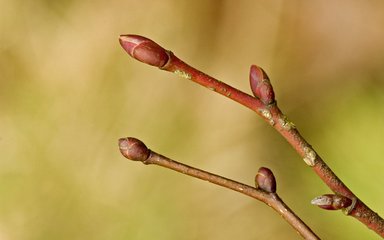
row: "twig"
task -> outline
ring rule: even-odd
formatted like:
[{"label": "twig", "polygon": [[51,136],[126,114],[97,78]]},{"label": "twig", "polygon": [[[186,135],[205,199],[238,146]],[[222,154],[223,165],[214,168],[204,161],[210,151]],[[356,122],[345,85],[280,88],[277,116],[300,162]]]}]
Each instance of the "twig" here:
[{"label": "twig", "polygon": [[170,159],[155,152],[147,148],[143,142],[134,138],[129,137],[119,139],[119,148],[123,156],[134,161],[140,161],[145,164],[154,164],[206,181],[238,192],[263,202],[272,208],[282,216],[304,239],[320,239],[281,199],[276,192],[276,184],[275,179],[271,171],[266,168],[260,168],[255,181],[260,185],[256,188],[252,187],[236,181],[202,170],[192,167]]},{"label": "twig", "polygon": [[[184,78],[191,80],[205,87],[231,99],[254,111],[259,115],[282,135],[298,153],[307,165],[311,167],[315,172],[332,191],[338,195],[349,198],[354,203],[344,211],[346,214],[354,217],[381,236],[384,237],[384,220],[364,203],[344,184],[322,159],[311,146],[300,134],[293,123],[281,112],[274,99],[274,93],[272,99],[271,91],[273,91],[269,81],[264,71],[260,68],[256,66],[251,66],[251,86],[256,97],[251,96],[220,81],[213,78],[183,62],[170,51],[166,50],[151,40],[141,36],[135,35],[121,35],[119,39],[122,46],[132,57],[140,61],[177,74]],[[259,86],[259,90],[253,89],[258,87],[258,82],[265,82]],[[256,84],[252,84],[253,78],[261,78],[256,80]]]}]

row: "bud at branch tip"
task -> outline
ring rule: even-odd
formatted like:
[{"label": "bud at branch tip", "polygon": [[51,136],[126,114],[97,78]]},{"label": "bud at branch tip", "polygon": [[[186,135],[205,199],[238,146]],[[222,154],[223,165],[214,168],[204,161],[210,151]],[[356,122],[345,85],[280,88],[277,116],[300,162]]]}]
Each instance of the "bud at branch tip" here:
[{"label": "bud at branch tip", "polygon": [[159,45],[153,41],[140,35],[135,35],[129,34],[127,35],[120,35],[119,40],[120,43],[123,48],[129,55],[137,60],[147,64],[161,68],[165,66],[168,62],[170,57],[169,52]]},{"label": "bud at branch tip", "polygon": [[144,162],[145,161],[149,158],[150,152],[150,151],[145,144],[141,141],[135,138],[129,137],[125,138],[120,138],[118,142],[120,151],[123,156],[131,160],[136,161],[140,161]]}]

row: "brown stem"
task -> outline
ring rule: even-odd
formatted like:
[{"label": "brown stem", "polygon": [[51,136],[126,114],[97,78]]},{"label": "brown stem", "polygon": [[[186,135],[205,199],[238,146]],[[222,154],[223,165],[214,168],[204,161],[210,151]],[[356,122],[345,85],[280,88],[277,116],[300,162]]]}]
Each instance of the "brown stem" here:
[{"label": "brown stem", "polygon": [[[168,158],[148,149],[142,141],[130,137],[119,139],[119,148],[123,156],[134,161],[140,161],[147,165],[150,164],[154,164],[203,180],[238,192],[258,200],[266,204],[272,208],[282,216],[304,239],[320,239],[285,203],[275,192],[268,192],[259,188],[255,188],[250,186],[212,173],[186,165]],[[265,173],[265,168],[261,171]]]},{"label": "brown stem", "polygon": [[[277,105],[276,101],[268,98],[260,100],[259,96],[253,97],[214,78],[190,66],[178,58],[171,52],[166,50],[151,40],[137,35],[121,35],[119,40],[124,49],[134,58],[145,63],[158,67],[163,70],[169,71],[177,74],[184,78],[195,82],[203,86],[235,101],[257,113],[283,136],[299,154],[307,165],[311,167],[314,171],[334,193],[347,197],[355,202],[346,212],[349,215],[354,217],[381,236],[384,237],[384,219],[372,210],[355,195],[337,176],[328,166],[312,147],[301,135],[294,124],[284,115]],[[251,68],[252,77],[256,77],[263,76],[264,71],[258,71]],[[266,96],[271,96],[273,95],[267,92]],[[261,90],[255,90],[258,94]]]}]

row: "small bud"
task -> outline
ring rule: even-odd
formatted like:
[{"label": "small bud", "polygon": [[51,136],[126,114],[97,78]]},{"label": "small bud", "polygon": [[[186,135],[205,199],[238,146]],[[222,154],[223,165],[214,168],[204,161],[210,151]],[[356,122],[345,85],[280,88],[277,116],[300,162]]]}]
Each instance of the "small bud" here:
[{"label": "small bud", "polygon": [[258,188],[270,193],[275,193],[276,191],[276,181],[274,176],[271,170],[267,168],[263,167],[261,167],[256,175],[255,180],[256,188]]},{"label": "small bud", "polygon": [[348,207],[352,204],[352,200],[346,197],[340,195],[332,194],[324,194],[324,195],[314,198],[311,202],[311,204],[316,205],[321,208],[328,210],[337,210],[344,209]]},{"label": "small bud", "polygon": [[118,142],[120,151],[123,156],[131,160],[138,161],[143,161],[147,160],[150,154],[150,151],[145,144],[141,141],[135,138],[128,137],[126,138],[120,138]]},{"label": "small bud", "polygon": [[168,51],[163,48],[153,41],[147,38],[137,35],[120,35],[119,40],[120,44],[129,55],[137,60],[147,64],[161,68],[168,62],[169,58]]},{"label": "small bud", "polygon": [[272,104],[275,100],[275,96],[274,93],[273,88],[267,75],[262,68],[259,67],[255,65],[252,65],[250,69],[250,83],[251,89],[255,97],[259,98],[262,102],[266,105]]}]

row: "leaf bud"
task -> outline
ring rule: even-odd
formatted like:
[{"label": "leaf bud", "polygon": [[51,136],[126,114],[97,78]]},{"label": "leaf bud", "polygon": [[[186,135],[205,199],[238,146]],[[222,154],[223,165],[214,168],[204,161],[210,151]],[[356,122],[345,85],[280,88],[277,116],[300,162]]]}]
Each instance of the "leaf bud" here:
[{"label": "leaf bud", "polygon": [[129,34],[127,35],[120,35],[119,40],[120,43],[123,48],[129,55],[137,60],[147,64],[161,68],[165,66],[169,59],[169,52],[159,45],[153,41],[149,39],[142,36]]},{"label": "leaf bud", "polygon": [[250,69],[250,83],[251,89],[255,97],[259,98],[266,106],[275,102],[275,97],[272,85],[271,84],[269,78],[263,69],[255,65],[252,65]]},{"label": "leaf bud", "polygon": [[344,209],[348,207],[352,204],[352,200],[344,196],[339,195],[335,194],[325,194],[314,198],[311,202],[311,204],[316,205],[321,208],[328,210],[337,210]]},{"label": "leaf bud", "polygon": [[141,141],[135,138],[129,137],[125,138],[120,138],[118,142],[119,144],[119,148],[122,155],[127,158],[134,161],[141,161],[143,162],[148,159],[149,155],[150,155],[150,151],[145,144]]},{"label": "leaf bud", "polygon": [[271,170],[267,168],[263,167],[261,167],[256,175],[255,180],[256,188],[258,188],[270,193],[275,193],[276,191],[276,181],[274,176]]}]

